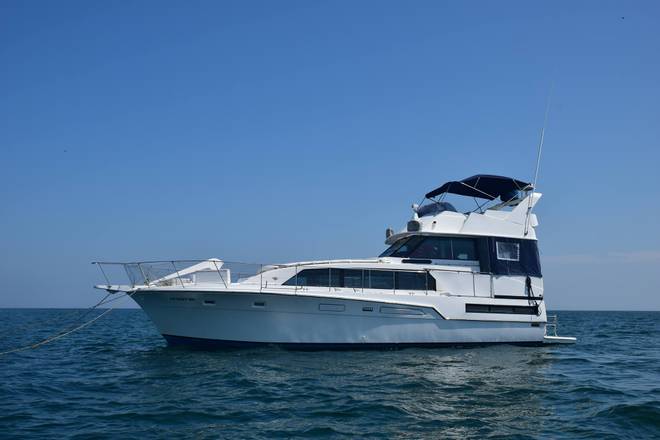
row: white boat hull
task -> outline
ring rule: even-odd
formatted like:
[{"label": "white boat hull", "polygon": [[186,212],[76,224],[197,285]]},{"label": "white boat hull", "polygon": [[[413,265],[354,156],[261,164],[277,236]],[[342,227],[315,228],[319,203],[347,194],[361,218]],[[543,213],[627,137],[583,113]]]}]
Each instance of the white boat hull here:
[{"label": "white boat hull", "polygon": [[517,322],[458,319],[446,319],[432,307],[417,306],[351,299],[340,299],[298,295],[236,292],[222,292],[149,291],[136,293],[133,297],[144,310],[170,344],[180,344],[240,346],[260,344],[273,344],[298,348],[363,348],[393,346],[423,346],[506,343],[543,344],[546,323]]}]

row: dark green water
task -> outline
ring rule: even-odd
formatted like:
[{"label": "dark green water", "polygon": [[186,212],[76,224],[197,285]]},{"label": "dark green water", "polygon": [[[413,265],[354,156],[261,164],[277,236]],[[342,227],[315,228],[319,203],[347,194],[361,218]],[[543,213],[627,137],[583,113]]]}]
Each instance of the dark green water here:
[{"label": "dark green water", "polygon": [[[141,310],[117,310],[80,332],[38,349],[0,357],[0,438],[279,438],[302,437],[325,438],[355,437],[374,438],[660,438],[660,312],[559,312],[560,334],[579,337],[575,346],[533,347],[497,346],[463,349],[409,349],[398,351],[292,352],[271,348],[227,351],[199,351],[167,347]],[[18,310],[0,309],[0,350],[31,342],[54,332],[79,312],[70,310]]]}]

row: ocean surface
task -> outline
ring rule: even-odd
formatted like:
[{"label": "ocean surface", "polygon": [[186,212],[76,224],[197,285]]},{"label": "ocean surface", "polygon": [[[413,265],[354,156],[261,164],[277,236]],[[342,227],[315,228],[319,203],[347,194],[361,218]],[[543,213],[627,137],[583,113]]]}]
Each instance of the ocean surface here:
[{"label": "ocean surface", "polygon": [[[0,438],[294,438],[553,438],[637,439],[660,438],[660,312],[559,312],[559,334],[578,337],[577,345],[538,347],[496,346],[473,348],[409,349],[394,351],[293,352],[274,348],[209,351],[168,348],[142,310],[114,310],[87,328],[39,348],[0,357]],[[38,340],[58,330],[82,313],[76,310],[0,309],[0,351]]]}]

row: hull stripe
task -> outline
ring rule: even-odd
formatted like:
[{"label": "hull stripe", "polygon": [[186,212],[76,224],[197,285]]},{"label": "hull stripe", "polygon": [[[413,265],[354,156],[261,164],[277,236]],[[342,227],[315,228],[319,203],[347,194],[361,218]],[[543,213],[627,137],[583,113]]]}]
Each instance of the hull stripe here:
[{"label": "hull stripe", "polygon": [[399,349],[415,347],[420,348],[459,347],[466,347],[485,346],[499,344],[525,346],[539,346],[543,345],[543,341],[503,342],[472,342],[464,343],[452,342],[398,343],[272,343],[245,341],[240,341],[200,338],[179,336],[164,334],[162,335],[170,346],[183,346],[206,349],[239,348],[249,348],[271,346],[294,350],[318,351],[321,350],[374,350]]}]

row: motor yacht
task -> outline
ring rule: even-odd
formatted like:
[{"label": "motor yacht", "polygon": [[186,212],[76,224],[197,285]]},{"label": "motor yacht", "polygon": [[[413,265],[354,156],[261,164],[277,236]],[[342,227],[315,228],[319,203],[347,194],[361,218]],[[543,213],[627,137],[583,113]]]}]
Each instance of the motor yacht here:
[{"label": "motor yacht", "polygon": [[[503,176],[476,175],[459,181],[450,181],[427,193],[422,205],[413,205],[412,217],[400,231],[387,228],[385,236],[386,249],[375,258],[296,262],[283,264],[252,264],[234,263],[215,258],[190,261],[129,262],[96,262],[107,282],[96,287],[113,293],[123,292],[137,302],[169,344],[237,347],[270,344],[291,348],[308,349],[429,347],[451,345],[572,343],[575,339],[556,336],[556,321],[548,318],[536,230],[539,221],[533,211],[541,196],[530,183]],[[468,212],[459,212],[446,198],[450,196],[475,199],[477,208]],[[108,274],[119,268],[127,281],[115,283]]]}]

